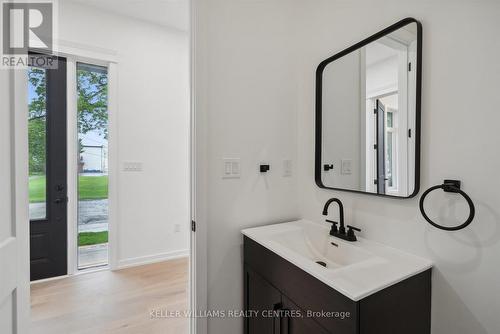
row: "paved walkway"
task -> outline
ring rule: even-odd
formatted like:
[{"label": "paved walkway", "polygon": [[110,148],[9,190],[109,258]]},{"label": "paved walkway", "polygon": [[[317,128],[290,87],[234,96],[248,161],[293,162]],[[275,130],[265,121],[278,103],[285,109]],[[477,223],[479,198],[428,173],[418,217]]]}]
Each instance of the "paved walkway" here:
[{"label": "paved walkway", "polygon": [[103,244],[94,245],[88,246],[82,246],[78,247],[78,268],[81,269],[108,264],[108,242]]},{"label": "paved walkway", "polygon": [[46,216],[46,203],[42,202],[43,203],[30,203],[29,206],[30,219],[44,219]]},{"label": "paved walkway", "polygon": [[79,201],[78,206],[78,228],[79,232],[93,232],[108,231],[108,200],[106,199],[99,200]]},{"label": "paved walkway", "polygon": [[[79,201],[78,206],[78,232],[95,232],[108,231],[108,200],[106,199],[99,200]],[[79,268],[81,269],[94,266],[105,265],[108,263],[108,243],[95,245],[78,247],[78,260]],[[46,218],[45,203],[30,203],[29,209],[31,219],[41,219]]]},{"label": "paved walkway", "polygon": [[[78,206],[78,232],[95,232],[108,231],[108,199],[103,199],[101,200],[95,200],[79,201]],[[87,246],[82,246],[78,248],[78,263],[79,269],[108,264],[108,244],[102,244]]]},{"label": "paved walkway", "polygon": [[[93,232],[108,231],[108,200],[106,199],[99,200],[79,201],[78,206],[78,228],[79,232]],[[46,217],[46,212],[45,203],[30,203],[29,207],[31,219],[42,219]]]}]

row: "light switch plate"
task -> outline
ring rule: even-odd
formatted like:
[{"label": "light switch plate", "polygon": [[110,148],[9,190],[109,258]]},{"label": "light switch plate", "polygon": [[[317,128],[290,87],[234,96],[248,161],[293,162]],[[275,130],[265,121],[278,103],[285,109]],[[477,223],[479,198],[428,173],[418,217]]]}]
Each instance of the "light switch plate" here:
[{"label": "light switch plate", "polygon": [[123,171],[130,172],[138,172],[142,171],[143,167],[141,162],[124,162],[123,165]]},{"label": "light switch plate", "polygon": [[222,178],[225,179],[231,179],[240,178],[241,176],[241,166],[240,159],[238,158],[223,158],[222,161]]},{"label": "light switch plate", "polygon": [[345,175],[349,175],[352,174],[352,160],[350,159],[342,159],[341,162],[341,174]]},{"label": "light switch plate", "polygon": [[286,177],[291,177],[292,175],[292,160],[284,160],[283,163],[283,176]]}]

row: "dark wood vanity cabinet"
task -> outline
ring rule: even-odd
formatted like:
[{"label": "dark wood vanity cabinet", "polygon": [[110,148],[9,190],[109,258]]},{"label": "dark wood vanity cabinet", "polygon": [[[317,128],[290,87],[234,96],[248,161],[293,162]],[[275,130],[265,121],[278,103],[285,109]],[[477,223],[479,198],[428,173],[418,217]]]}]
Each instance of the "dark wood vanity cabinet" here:
[{"label": "dark wood vanity cabinet", "polygon": [[247,314],[245,321],[245,334],[430,334],[431,273],[430,269],[373,294],[359,301],[353,301],[259,244],[245,236],[244,241],[244,303]]}]

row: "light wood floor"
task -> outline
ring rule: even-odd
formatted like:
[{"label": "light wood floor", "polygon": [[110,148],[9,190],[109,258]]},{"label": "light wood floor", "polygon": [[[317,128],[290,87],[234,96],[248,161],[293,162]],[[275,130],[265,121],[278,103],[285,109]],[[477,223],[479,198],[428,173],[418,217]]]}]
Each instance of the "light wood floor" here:
[{"label": "light wood floor", "polygon": [[176,260],[115,271],[104,271],[75,276],[58,280],[35,284],[31,286],[32,334],[143,334],[187,334],[189,319],[184,317],[178,318],[151,318],[151,310],[184,311],[188,309],[188,262],[186,258]]}]

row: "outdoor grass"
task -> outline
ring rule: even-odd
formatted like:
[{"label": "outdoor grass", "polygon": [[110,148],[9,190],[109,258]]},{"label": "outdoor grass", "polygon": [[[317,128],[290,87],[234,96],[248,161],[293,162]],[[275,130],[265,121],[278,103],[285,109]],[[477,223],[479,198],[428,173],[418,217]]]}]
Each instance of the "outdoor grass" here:
[{"label": "outdoor grass", "polygon": [[108,198],[108,176],[106,175],[104,176],[79,176],[79,182],[78,186],[79,200],[89,200],[104,199]]},{"label": "outdoor grass", "polygon": [[78,246],[83,246],[99,244],[106,243],[108,242],[108,233],[107,231],[104,231],[100,232],[82,232],[78,234]]},{"label": "outdoor grass", "polygon": [[[104,199],[108,198],[108,175],[102,176],[79,176],[78,188],[79,200],[91,200]],[[45,202],[46,195],[45,190],[46,176],[31,176],[29,179],[29,197],[30,203]]]},{"label": "outdoor grass", "polygon": [[44,176],[31,176],[29,179],[29,199],[30,203],[43,202],[45,201],[46,193],[45,194],[46,185],[45,187],[46,181],[46,177]]}]

